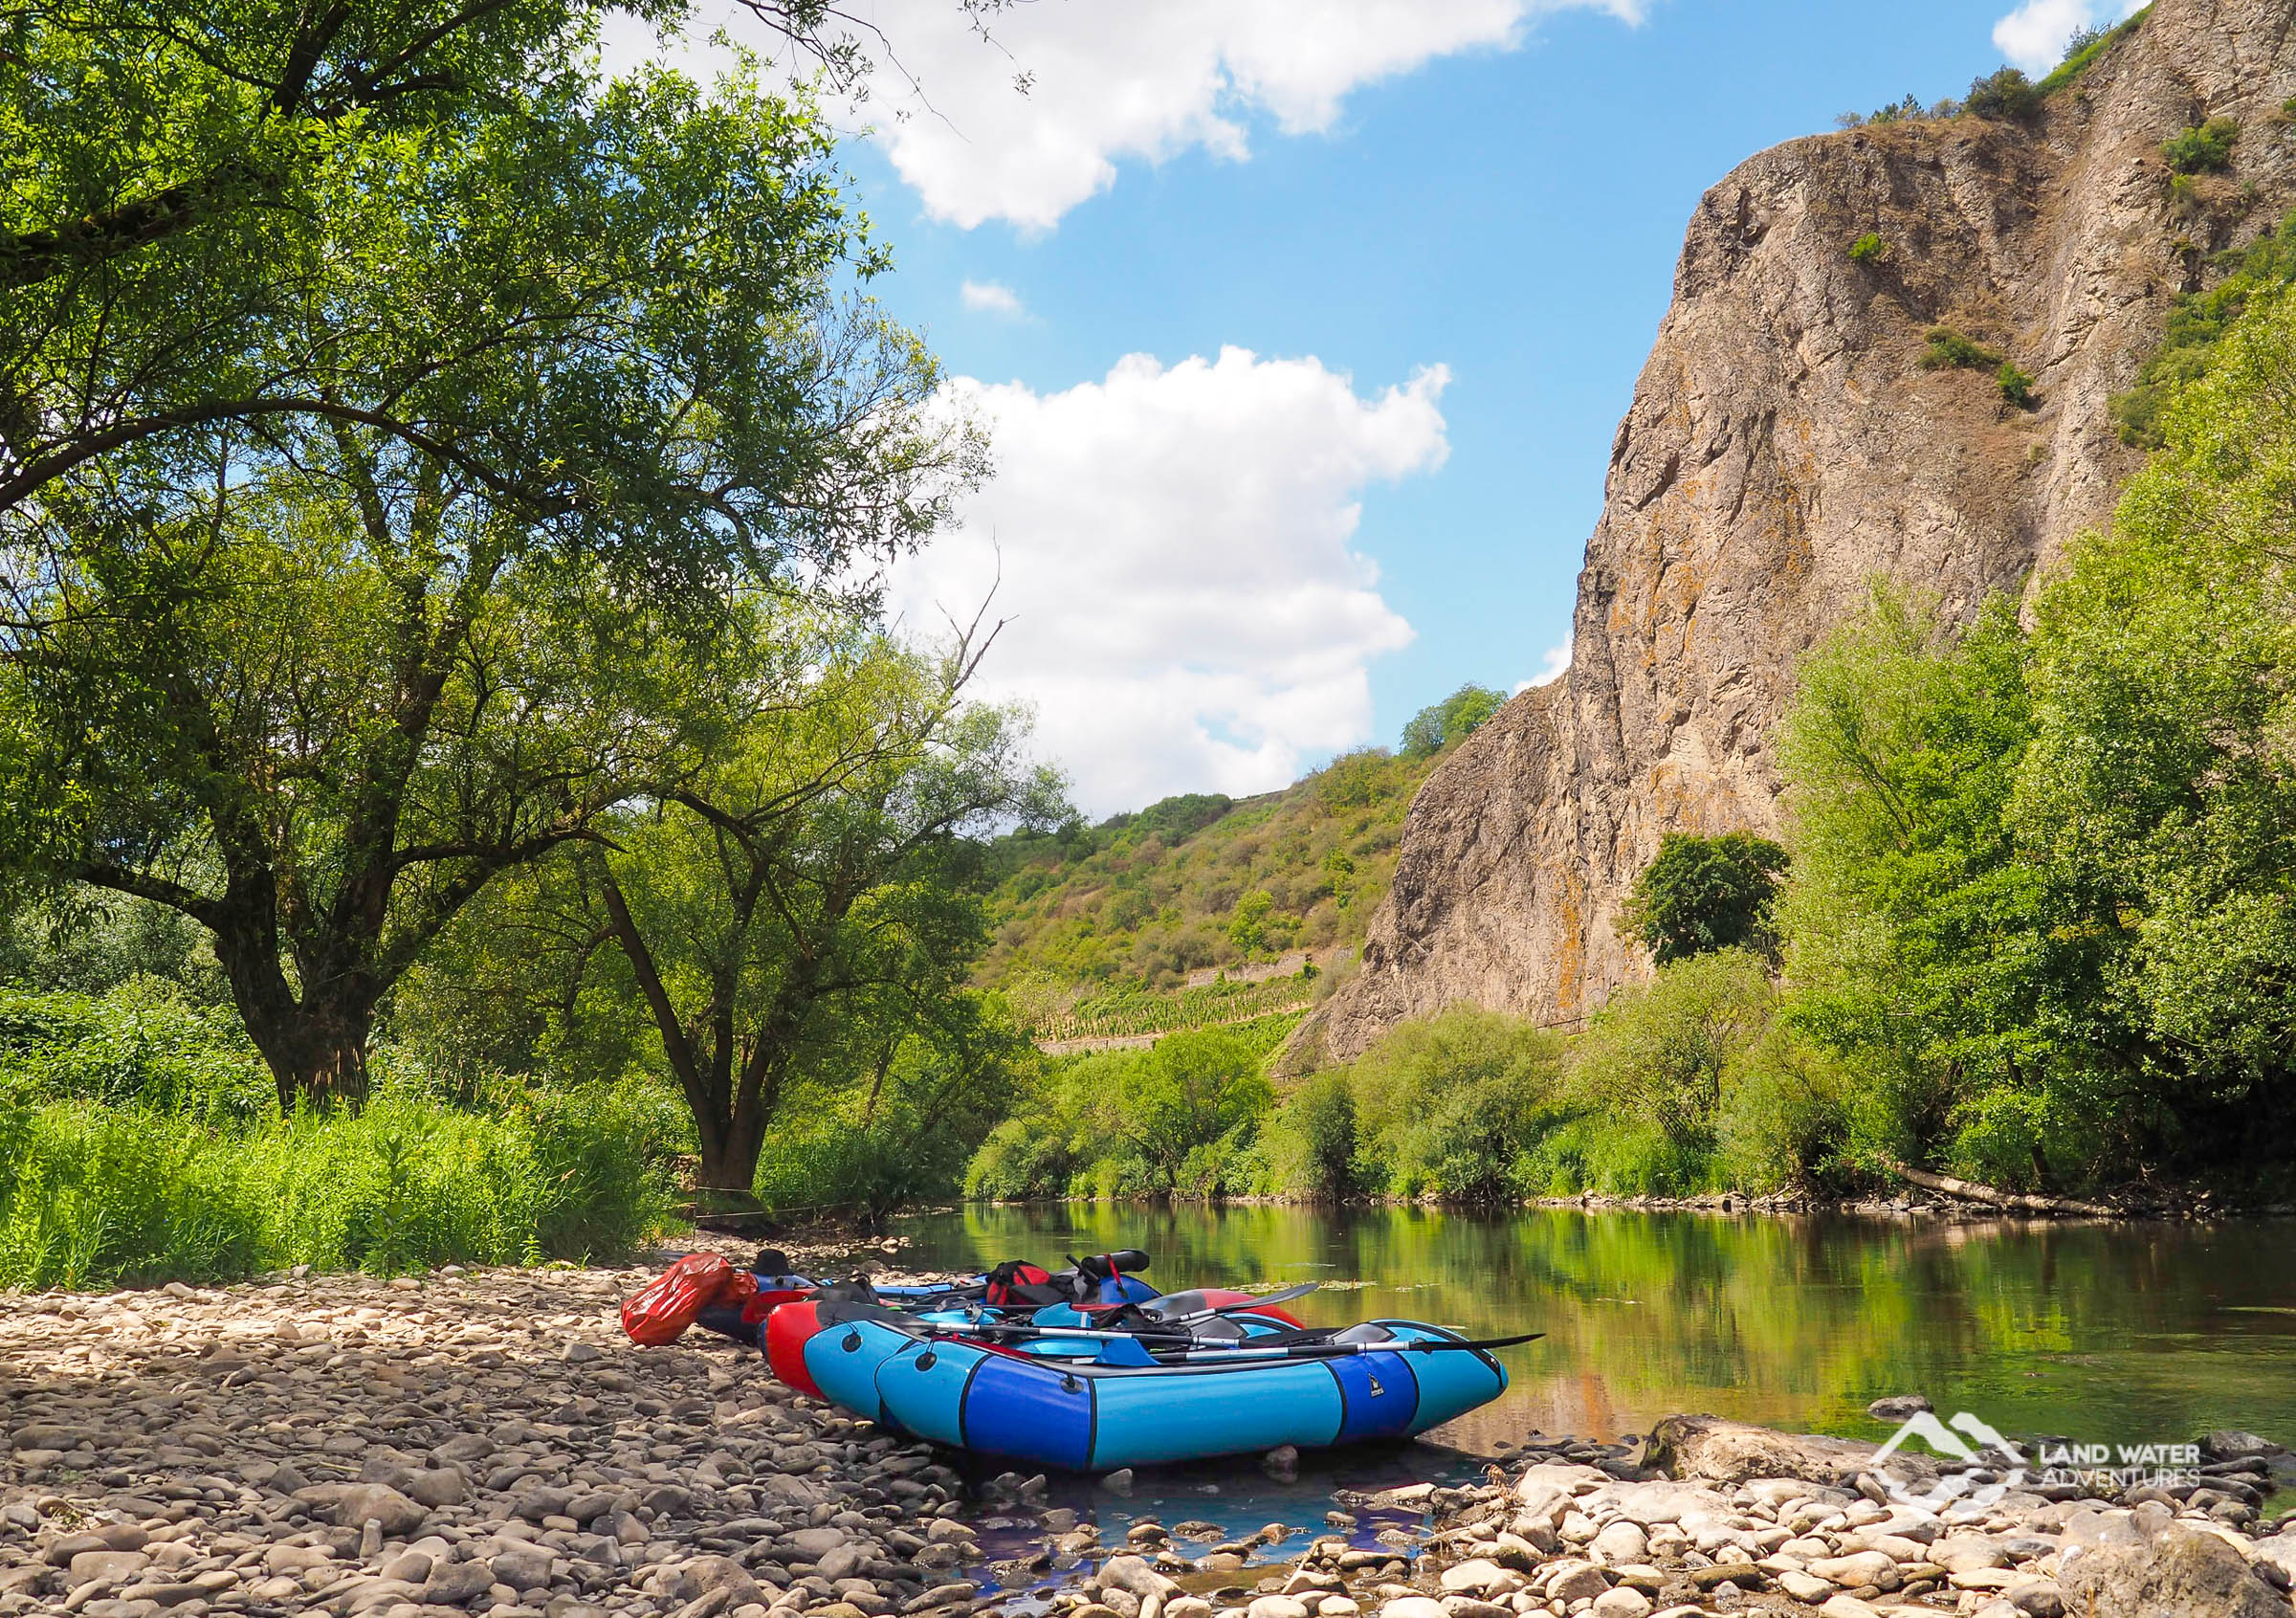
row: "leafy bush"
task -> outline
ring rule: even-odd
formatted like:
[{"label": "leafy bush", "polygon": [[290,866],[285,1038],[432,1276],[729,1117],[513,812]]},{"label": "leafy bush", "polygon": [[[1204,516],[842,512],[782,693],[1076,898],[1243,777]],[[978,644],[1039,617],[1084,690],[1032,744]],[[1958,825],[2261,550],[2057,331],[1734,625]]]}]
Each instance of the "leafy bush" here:
[{"label": "leafy bush", "polygon": [[276,1110],[275,1082],[230,1009],[190,1005],[176,985],[153,977],[132,977],[99,995],[61,992],[40,994],[0,989],[0,1091],[12,1091],[26,1100],[79,1099],[168,1112],[201,1124],[247,1123]]},{"label": "leafy bush", "polygon": [[1857,238],[1848,249],[1847,256],[1854,262],[1866,262],[1878,260],[1885,256],[1887,250],[1884,240],[1877,233],[1867,232]]},{"label": "leafy bush", "polygon": [[2077,29],[2068,41],[2064,55],[2058,67],[2041,81],[2037,89],[2044,98],[2069,86],[2101,57],[2140,27],[2151,8],[2149,4],[2111,29],[2104,30],[2086,26]]},{"label": "leafy bush", "polygon": [[2022,72],[2013,67],[2003,66],[1991,75],[1976,79],[1962,104],[1963,110],[1974,116],[1995,121],[2019,121],[2032,117],[2042,106],[2045,97],[2040,87],[2032,83]]},{"label": "leafy bush", "polygon": [[1995,370],[2006,362],[2003,355],[1970,339],[1951,327],[1937,324],[1924,333],[1927,345],[1917,362],[1924,369],[1960,368]]},{"label": "leafy bush", "polygon": [[1781,845],[1741,831],[1717,836],[1667,833],[1656,855],[1638,876],[1623,917],[1628,934],[1648,948],[1661,965],[1707,951],[1743,946],[1769,949],[1768,910],[1788,856]]},{"label": "leafy bush", "polygon": [[1524,1158],[1557,1121],[1562,1040],[1521,1019],[1460,1006],[1432,1018],[1400,1025],[1389,1031],[1347,1071],[1358,1117],[1360,1150],[1371,1190],[1404,1197],[1427,1195],[1454,1202],[1490,1203],[1522,1195]]},{"label": "leafy bush", "polygon": [[[1703,1188],[1712,1178],[1725,1071],[1766,1031],[1777,1008],[1767,964],[1754,953],[1733,947],[1676,962],[1646,985],[1623,986],[1572,1051],[1569,1066],[1571,1102],[1644,1147],[1635,1155],[1650,1165],[1629,1185],[1596,1185],[1598,1189],[1690,1191]],[[1604,1164],[1615,1175],[1623,1164]]]},{"label": "leafy bush", "polygon": [[1503,707],[1507,699],[1505,693],[1468,683],[1464,685],[1441,702],[1421,710],[1404,727],[1402,738],[1402,754],[1408,759],[1424,759],[1458,744]]},{"label": "leafy bush", "polygon": [[2210,290],[2180,294],[2172,304],[2160,347],[2144,362],[2133,388],[2111,398],[2109,409],[2122,441],[2145,448],[2159,448],[2161,410],[2177,392],[2206,374],[2219,344],[2257,294],[2296,282],[2296,242],[2285,222],[2277,230],[2267,226],[2251,244],[2218,255],[2212,264],[2223,278]]},{"label": "leafy bush", "polygon": [[1263,1133],[1262,1151],[1269,1180],[1269,1188],[1319,1202],[1343,1202],[1358,1192],[1364,1173],[1358,1158],[1358,1110],[1348,1074],[1333,1070],[1314,1075],[1299,1088],[1271,1118]]},{"label": "leafy bush", "polygon": [[2005,401],[2023,410],[2033,408],[2037,402],[2034,393],[2035,379],[2012,362],[2004,360],[1996,372],[1996,382]]},{"label": "leafy bush", "polygon": [[2238,120],[2219,115],[2197,126],[2189,126],[2162,144],[2161,151],[2174,174],[2184,175],[2221,171],[2230,165],[2232,150],[2241,129]]}]

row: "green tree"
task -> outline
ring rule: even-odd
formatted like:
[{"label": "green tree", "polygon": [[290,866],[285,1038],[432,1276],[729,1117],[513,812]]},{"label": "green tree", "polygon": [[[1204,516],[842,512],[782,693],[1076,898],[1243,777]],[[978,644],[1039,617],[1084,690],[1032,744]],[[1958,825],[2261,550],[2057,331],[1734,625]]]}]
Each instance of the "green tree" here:
[{"label": "green tree", "polygon": [[1216,1029],[1167,1036],[1130,1067],[1104,1113],[1104,1125],[1124,1141],[1142,1167],[1146,1189],[1165,1193],[1181,1187],[1193,1156],[1225,1141],[1240,1143],[1272,1106],[1272,1091],[1260,1071],[1259,1053],[1242,1036]]},{"label": "green tree", "polygon": [[[385,137],[356,119],[337,162],[297,173],[310,232],[236,247],[263,262],[230,273],[293,287],[291,321],[186,304],[177,319],[236,323],[228,353],[183,385],[240,399],[257,372],[322,409],[200,411],[120,393],[108,315],[82,331],[18,302],[10,341],[55,341],[87,366],[91,388],[153,428],[89,430],[69,452],[9,432],[13,477],[37,487],[0,525],[0,863],[36,882],[106,888],[175,909],[203,926],[283,1102],[360,1102],[378,1005],[457,912],[501,873],[583,838],[628,794],[675,783],[714,717],[738,706],[755,620],[734,609],[748,591],[800,589],[917,542],[974,462],[970,440],[918,423],[937,374],[916,344],[838,288],[878,262],[839,196],[828,132],[812,114],[734,80],[711,98],[672,74],[602,87],[574,67],[529,67],[450,119]],[[120,328],[177,362],[189,339],[153,313],[137,328],[123,290]],[[47,276],[20,297],[81,297],[78,279]],[[130,255],[160,308],[172,269]],[[167,236],[169,255],[210,252],[207,226]],[[11,406],[54,420],[41,382]]]},{"label": "green tree", "polygon": [[1425,758],[1458,743],[1490,719],[1508,700],[1503,693],[1469,683],[1463,685],[1443,701],[1421,710],[1404,727],[1401,748],[1405,758]]},{"label": "green tree", "polygon": [[1638,876],[1624,911],[1625,931],[1648,949],[1661,965],[1708,951],[1739,947],[1769,948],[1770,908],[1788,857],[1783,846],[1749,832],[1736,831],[1715,836],[1666,833],[1656,855]]},{"label": "green tree", "polygon": [[1667,965],[1649,984],[1622,986],[1571,1053],[1570,1085],[1573,1104],[1597,1113],[1602,1129],[1648,1137],[1657,1150],[1643,1189],[1681,1191],[1696,1188],[1711,1171],[1728,1069],[1768,1029],[1776,1000],[1765,960],[1742,948],[1722,948]]},{"label": "green tree", "polygon": [[1976,117],[1998,121],[2017,121],[2031,118],[2041,110],[2045,99],[2040,89],[2018,68],[2003,66],[1991,75],[1975,79],[1961,109]]},{"label": "green tree", "polygon": [[788,686],[762,695],[757,714],[718,744],[709,764],[665,792],[647,813],[625,816],[570,875],[570,897],[618,952],[697,1126],[704,1186],[747,1191],[762,1146],[799,1093],[862,1092],[852,1127],[872,1134],[888,1079],[899,1078],[887,1103],[918,1123],[952,1106],[951,1088],[984,1084],[1014,1054],[1008,1016],[993,1014],[967,980],[988,936],[982,898],[988,867],[976,834],[1013,817],[1049,825],[1065,811],[1057,779],[1027,765],[1022,750],[1027,729],[1016,712],[961,701],[981,647],[964,639],[934,658],[865,637],[811,644]]},{"label": "green tree", "polygon": [[1350,1071],[1364,1161],[1384,1182],[1380,1188],[1403,1197],[1430,1194],[1457,1202],[1490,1203],[1520,1194],[1522,1161],[1559,1118],[1562,1039],[1522,1020],[1460,1006],[1429,1019],[1400,1024],[1358,1058]]},{"label": "green tree", "polygon": [[1227,936],[1230,943],[1247,960],[1268,952],[1269,944],[1269,916],[1273,906],[1273,897],[1265,890],[1255,890],[1240,898],[1228,921]]}]

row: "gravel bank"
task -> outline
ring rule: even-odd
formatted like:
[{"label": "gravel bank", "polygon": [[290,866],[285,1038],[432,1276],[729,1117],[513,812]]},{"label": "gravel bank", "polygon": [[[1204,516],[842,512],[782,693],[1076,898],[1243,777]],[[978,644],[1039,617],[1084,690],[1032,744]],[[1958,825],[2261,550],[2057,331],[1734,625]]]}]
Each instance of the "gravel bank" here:
[{"label": "gravel bank", "polygon": [[698,1335],[671,1349],[633,1351],[620,1336],[615,1305],[651,1272],[555,1270],[293,1279],[232,1288],[0,1299],[0,1384],[8,1449],[0,1472],[0,1618],[35,1610],[109,1618],[324,1612],[336,1618],[583,1618],[594,1612],[662,1618],[914,1618],[1054,1607],[1071,1618],[1512,1618],[1542,1612],[1610,1618],[1769,1609],[1855,1618],[1898,1607],[2007,1618],[2130,1612],[2289,1618],[2296,1533],[2264,1535],[2241,1493],[2269,1480],[2254,1459],[2187,1499],[2088,1500],[2010,1493],[1976,1521],[1949,1527],[1876,1498],[1857,1446],[1691,1423],[1660,1449],[1524,1447],[1482,1487],[1404,1489],[1338,1500],[1321,1538],[1269,1528],[1236,1540],[1210,1524],[1103,1513],[1113,1540],[1031,1477],[966,1478],[927,1447],[904,1444],[779,1386],[750,1353]]}]

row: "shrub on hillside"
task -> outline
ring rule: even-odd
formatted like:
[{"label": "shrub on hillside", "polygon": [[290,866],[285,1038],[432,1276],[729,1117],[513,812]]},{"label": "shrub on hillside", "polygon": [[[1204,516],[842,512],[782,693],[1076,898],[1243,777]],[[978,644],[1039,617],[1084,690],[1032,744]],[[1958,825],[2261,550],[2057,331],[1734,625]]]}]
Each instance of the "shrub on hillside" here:
[{"label": "shrub on hillside", "polygon": [[1991,75],[1976,79],[1962,104],[1964,111],[1976,117],[1997,121],[2015,121],[2029,118],[2039,111],[2044,100],[2042,92],[2021,71],[2005,65]]},{"label": "shrub on hillside", "polygon": [[1960,368],[1997,370],[2006,360],[2002,354],[1970,339],[1949,326],[1936,325],[1924,332],[1927,346],[1917,361],[1921,367],[1927,369]]},{"label": "shrub on hillside", "polygon": [[1457,744],[1490,720],[1508,701],[1505,693],[1469,683],[1464,684],[1442,702],[1424,708],[1407,722],[1402,735],[1402,753],[1405,758],[1424,759]]},{"label": "shrub on hillside", "polygon": [[2160,150],[2173,172],[2179,175],[2218,172],[2229,166],[2233,148],[2241,131],[2239,120],[2222,116],[2211,118],[2198,126],[2189,126],[2163,143]]},{"label": "shrub on hillside", "polygon": [[2035,379],[2012,362],[2004,360],[1996,371],[1996,382],[2005,401],[2020,409],[2032,409],[2037,402],[2034,392]]},{"label": "shrub on hillside", "polygon": [[1769,913],[1779,875],[1789,863],[1786,851],[1777,843],[1744,831],[1714,836],[1667,832],[1657,853],[1637,878],[1623,915],[1625,932],[1649,949],[1660,965],[1711,950],[1743,947],[1768,950],[1771,946]]},{"label": "shrub on hillside", "polygon": [[1887,249],[1883,239],[1878,233],[1868,232],[1856,238],[1847,251],[1847,256],[1854,262],[1866,262],[1878,260],[1885,255]]}]

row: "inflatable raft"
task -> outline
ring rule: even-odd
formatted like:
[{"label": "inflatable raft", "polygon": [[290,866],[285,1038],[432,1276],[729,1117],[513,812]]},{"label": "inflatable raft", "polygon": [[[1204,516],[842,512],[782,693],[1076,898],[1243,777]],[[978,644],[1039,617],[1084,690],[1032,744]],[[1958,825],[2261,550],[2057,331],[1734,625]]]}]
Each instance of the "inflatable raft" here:
[{"label": "inflatable raft", "polygon": [[[1141,1340],[1044,1334],[1021,1345],[930,1335],[931,1321],[871,1318],[832,1309],[797,1346],[800,1371],[829,1401],[902,1432],[948,1445],[1042,1466],[1092,1472],[1266,1451],[1288,1444],[1306,1449],[1413,1436],[1497,1398],[1507,1385],[1506,1371],[1492,1356],[1439,1327],[1408,1320],[1379,1320],[1329,1334],[1304,1333],[1269,1320],[1242,1344],[1158,1355]],[[813,1314],[816,1305],[793,1305],[775,1312],[775,1327],[794,1310]]]}]

